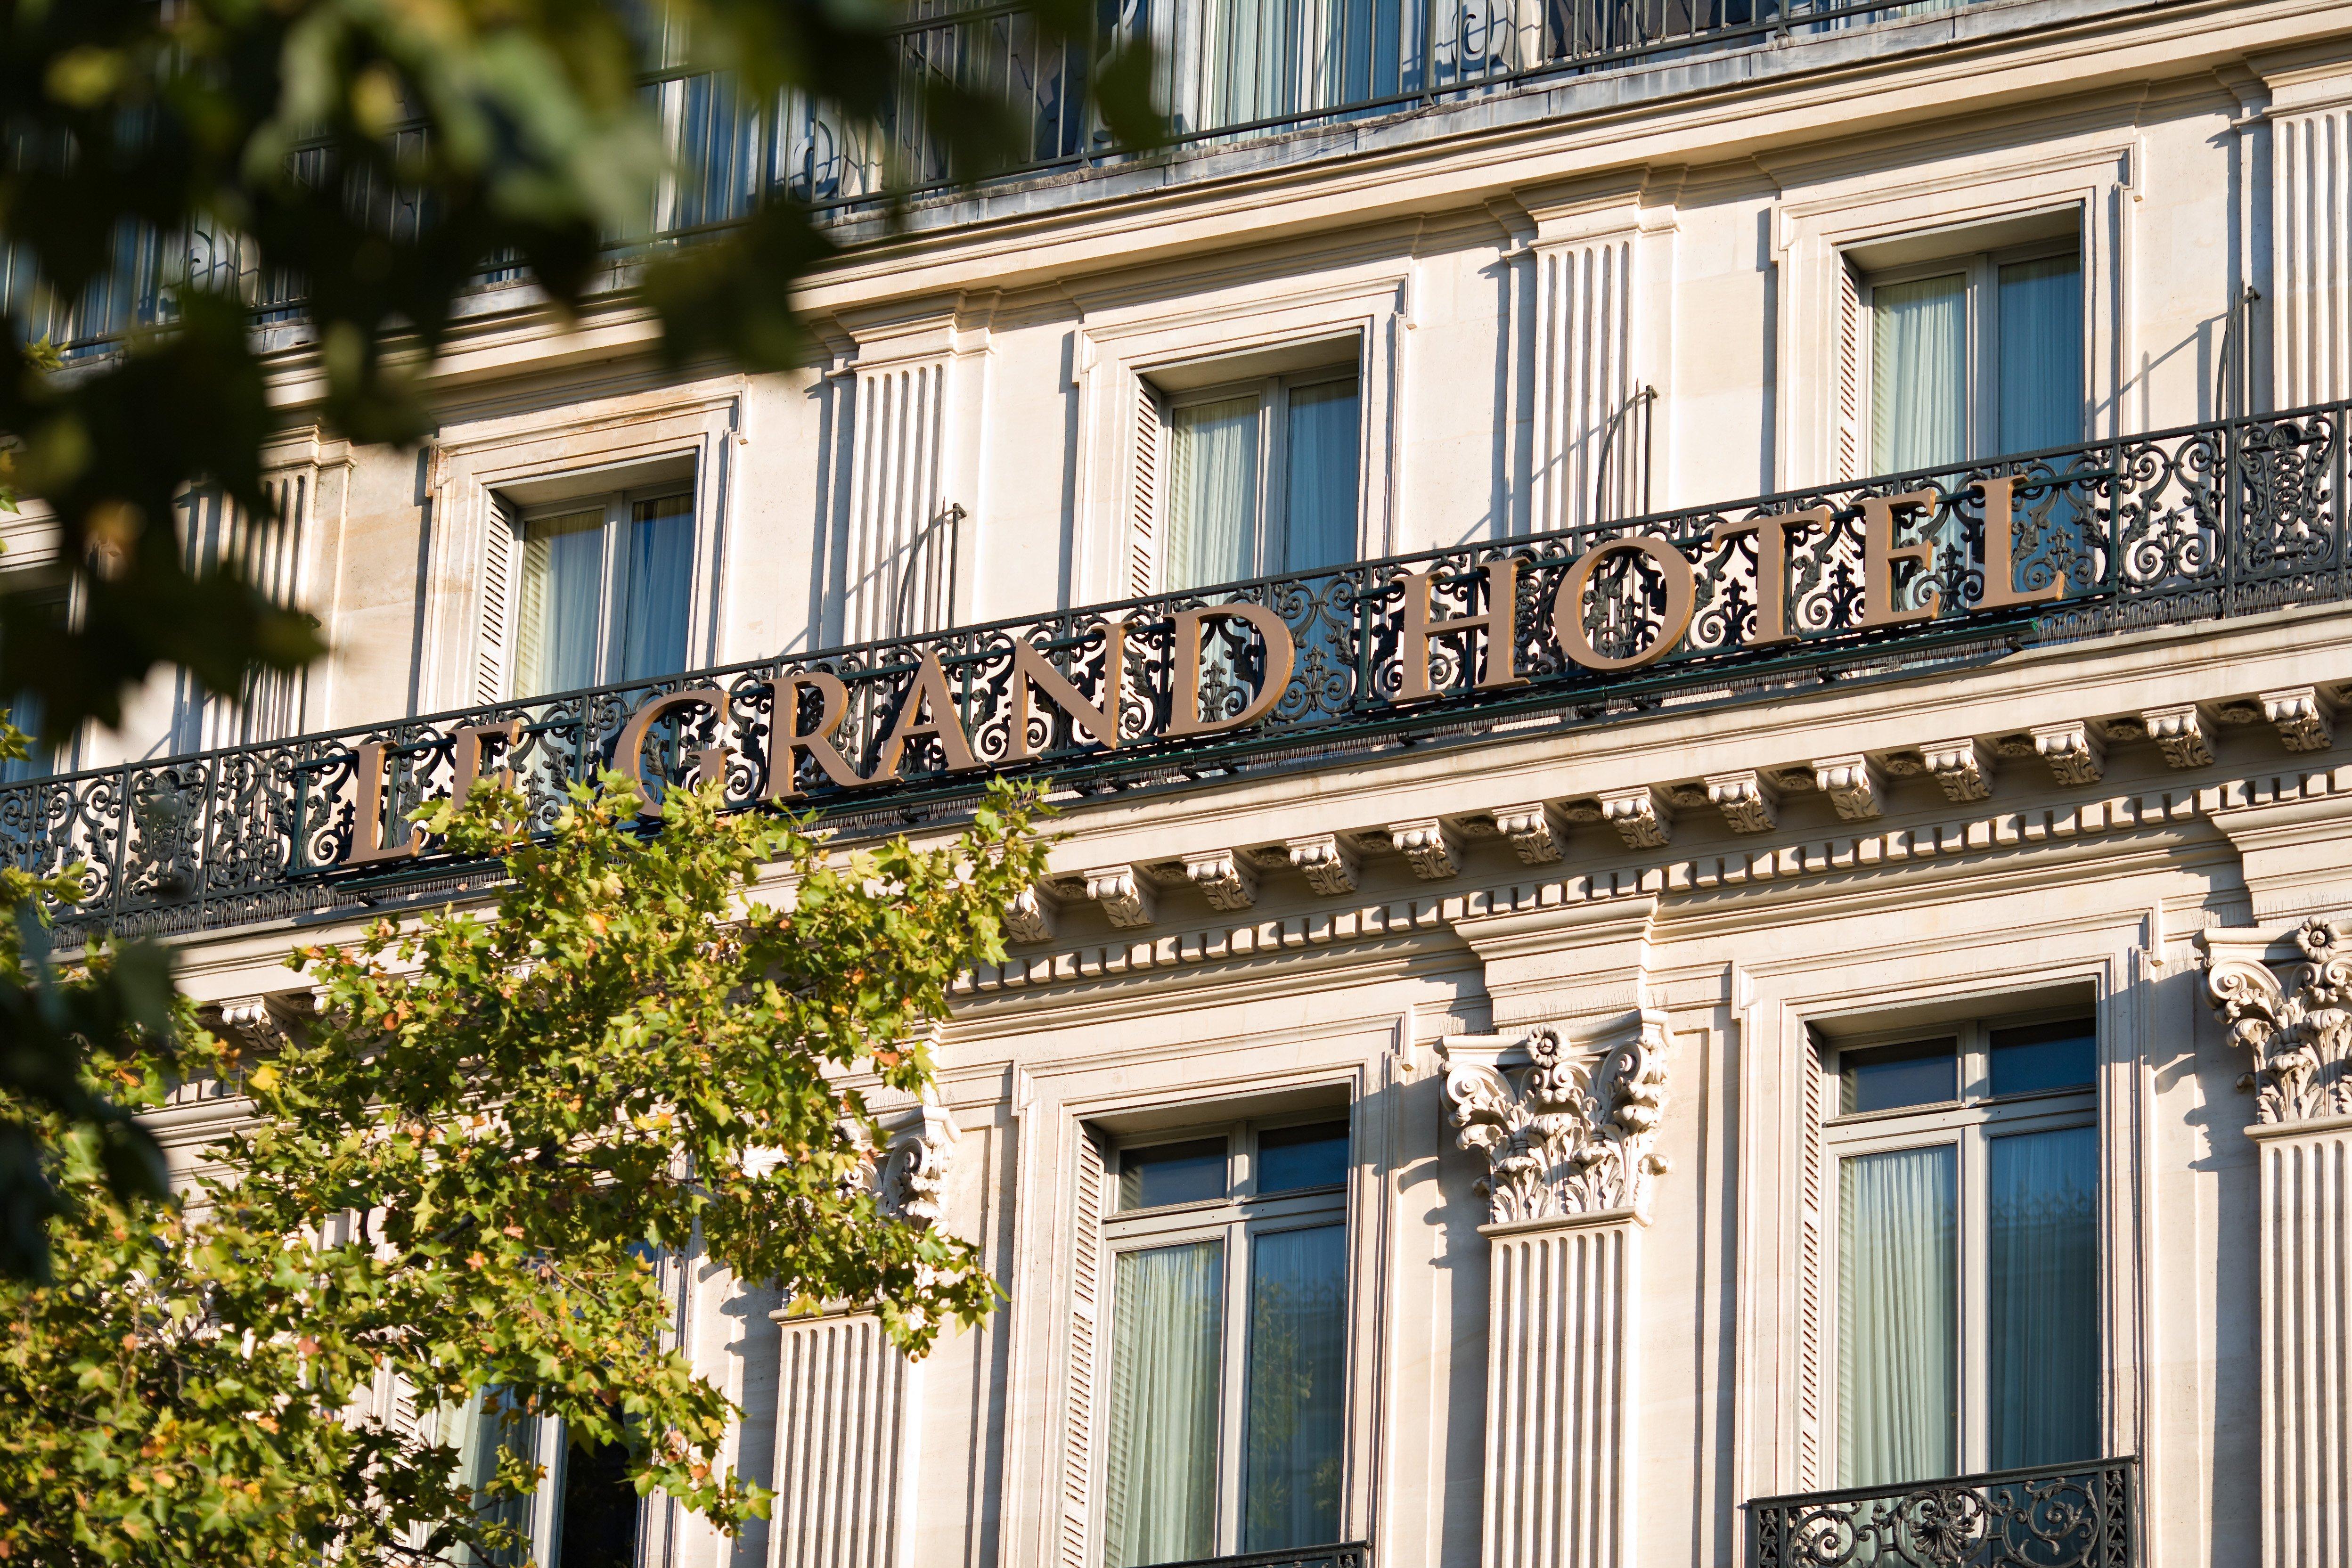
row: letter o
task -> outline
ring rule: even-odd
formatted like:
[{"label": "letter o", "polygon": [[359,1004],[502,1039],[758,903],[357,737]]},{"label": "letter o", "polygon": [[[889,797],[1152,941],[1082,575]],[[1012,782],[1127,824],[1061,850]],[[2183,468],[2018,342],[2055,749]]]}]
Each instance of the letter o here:
[{"label": "letter o", "polygon": [[[1553,633],[1564,652],[1577,664],[1601,671],[1620,671],[1641,668],[1663,657],[1682,640],[1695,614],[1696,584],[1691,564],[1680,551],[1663,541],[1649,536],[1628,536],[1598,543],[1571,564],[1557,587],[1552,608]],[[1585,589],[1604,558],[1612,552],[1631,551],[1645,554],[1664,580],[1666,599],[1659,634],[1643,652],[1623,658],[1604,657],[1591,646],[1581,614]]]}]

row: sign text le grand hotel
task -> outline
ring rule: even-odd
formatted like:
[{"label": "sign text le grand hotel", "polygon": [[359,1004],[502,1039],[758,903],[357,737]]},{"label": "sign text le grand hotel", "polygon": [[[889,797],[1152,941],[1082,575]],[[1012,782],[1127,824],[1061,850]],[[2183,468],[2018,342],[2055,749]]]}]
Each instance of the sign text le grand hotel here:
[{"label": "sign text le grand hotel", "polygon": [[[1707,661],[1790,647],[1822,630],[1877,643],[1932,619],[1979,618],[2059,599],[2095,553],[2065,482],[1999,476],[1974,479],[1958,495],[1924,489],[1720,521],[1683,541],[1623,531],[1549,561],[1530,546],[1497,552],[1459,571],[1387,569],[1376,592],[1357,582],[1337,636],[1309,634],[1304,668],[1293,599],[1362,569],[1266,584],[1257,600],[1216,590],[1087,626],[1084,655],[1057,664],[1029,636],[961,633],[868,651],[835,674],[820,656],[750,683],[767,731],[747,751],[719,740],[730,721],[743,732],[746,688],[703,681],[653,691],[627,710],[613,741],[609,765],[643,783],[651,751],[690,763],[671,776],[750,779],[752,801],[838,805],[879,789],[1058,764],[1125,749],[1182,761],[1217,749],[1274,718],[1302,676],[1349,687],[1349,710],[1362,728],[1440,700],[1467,719],[1509,694],[1559,685],[1580,699],[1690,648],[1693,620],[1711,597],[1726,627]],[[352,747],[352,823],[341,867],[371,867],[426,853],[423,831],[386,820],[387,795],[401,795],[400,745],[374,740]],[[531,721],[521,715],[455,725],[437,742],[457,799],[524,742]],[[1835,616],[1805,616],[1791,602],[1820,601],[1826,576],[1848,581]],[[1556,652],[1551,673],[1528,674],[1521,657],[1531,630]],[[1984,526],[1960,511],[1963,494],[2011,527]],[[1444,613],[1436,598],[1457,599],[1462,613]],[[1056,715],[1069,743],[1053,744]],[[1433,679],[1433,657],[1450,678]]]}]

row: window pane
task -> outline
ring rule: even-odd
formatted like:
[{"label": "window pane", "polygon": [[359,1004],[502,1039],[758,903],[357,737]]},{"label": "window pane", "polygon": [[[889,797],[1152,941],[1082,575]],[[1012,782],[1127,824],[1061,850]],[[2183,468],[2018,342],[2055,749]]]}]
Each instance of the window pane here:
[{"label": "window pane", "polygon": [[1336,1122],[1262,1131],[1257,1140],[1256,1191],[1262,1194],[1345,1184],[1347,1177],[1349,1130],[1345,1122]]},{"label": "window pane", "polygon": [[1218,1138],[1121,1151],[1119,1155],[1118,1209],[1128,1210],[1225,1197],[1228,1191],[1226,1140]]},{"label": "window pane", "polygon": [[2091,1086],[2095,1078],[2095,1029],[2090,1020],[2071,1021],[1994,1030],[1990,1037],[1990,1093],[1996,1097]]},{"label": "window pane", "polygon": [[1258,1236],[1253,1243],[1243,1551],[1249,1552],[1328,1543],[1338,1539],[1344,1394],[1345,1228],[1335,1226]]},{"label": "window pane", "polygon": [[2008,265],[1998,270],[1999,360],[1996,394],[2000,451],[2013,452],[2074,444],[2083,435],[2083,380],[2081,278],[2078,258],[2068,256]]},{"label": "window pane", "polygon": [[1990,1144],[1989,1207],[1991,1463],[1995,1468],[2068,1462],[2098,1456],[2097,1130],[2080,1129],[1996,1138]]},{"label": "window pane", "polygon": [[640,1500],[628,1476],[626,1444],[619,1442],[572,1446],[565,1459],[555,1568],[635,1568]]},{"label": "window pane", "polygon": [[[464,1407],[446,1412],[440,1439],[457,1453],[461,1481],[477,1493],[496,1476],[502,1447],[527,1459],[534,1458],[534,1420],[509,1409],[507,1389],[495,1385],[481,1392]],[[477,1509],[485,1524],[498,1523],[517,1533],[516,1544],[490,1553],[468,1552],[466,1557],[473,1568],[520,1568],[530,1561],[528,1542],[522,1539],[529,1527],[529,1497],[504,1495]]]},{"label": "window pane", "polygon": [[1294,572],[1351,562],[1357,552],[1360,400],[1356,383],[1347,380],[1296,388],[1288,394],[1286,501],[1286,537],[1283,570]]},{"label": "window pane", "polygon": [[1260,398],[1251,396],[1176,408],[1171,417],[1170,519],[1166,587],[1171,591],[1234,581],[1256,575],[1258,435]]},{"label": "window pane", "polygon": [[677,496],[636,503],[633,510],[623,585],[624,627],[617,679],[637,679],[677,673],[685,668],[691,581],[693,530],[691,497]]},{"label": "window pane", "polygon": [[1948,1102],[1958,1098],[1957,1042],[1944,1039],[1871,1048],[1841,1050],[1837,1056],[1841,1080],[1841,1114],[1853,1114],[1911,1106]]},{"label": "window pane", "polygon": [[603,562],[604,512],[598,509],[530,523],[523,529],[522,570],[519,601],[514,695],[529,698],[595,683]]},{"label": "window pane", "polygon": [[1116,1268],[1108,1450],[1106,1459],[1106,1568],[1131,1568],[1206,1556],[1213,1549],[1217,1438],[1223,1246],[1213,1241],[1119,1254]]},{"label": "window pane", "polygon": [[1958,1413],[1956,1263],[1956,1150],[1943,1145],[1846,1158],[1840,1166],[1839,1486],[1870,1486],[1945,1477],[1954,1473]]},{"label": "window pane", "polygon": [[1945,466],[1965,460],[1967,441],[1966,276],[1956,274],[1873,289],[1873,461],[1875,471],[1886,473]]}]

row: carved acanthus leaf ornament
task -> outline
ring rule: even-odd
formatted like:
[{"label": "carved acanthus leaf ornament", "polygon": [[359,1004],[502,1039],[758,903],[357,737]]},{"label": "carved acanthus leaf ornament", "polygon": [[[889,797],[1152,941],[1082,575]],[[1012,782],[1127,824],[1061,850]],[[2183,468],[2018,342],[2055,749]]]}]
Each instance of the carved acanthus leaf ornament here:
[{"label": "carved acanthus leaf ornament", "polygon": [[2253,1052],[2258,1124],[2298,1121],[2352,1113],[2352,922],[2313,917],[2295,932],[2294,940],[2305,961],[2295,967],[2290,990],[2267,964],[2243,958],[2216,959],[2208,974],[2209,996],[2234,1042]]},{"label": "carved acanthus leaf ornament", "polygon": [[927,1090],[915,1121],[892,1138],[878,1165],[878,1199],[886,1211],[925,1227],[936,1224],[942,1218],[944,1192],[950,1158],[961,1133],[949,1111]]},{"label": "carved acanthus leaf ornament", "polygon": [[1645,1013],[1633,1037],[1595,1055],[1579,1053],[1553,1028],[1538,1029],[1521,1042],[1532,1059],[1526,1068],[1507,1069],[1475,1061],[1458,1061],[1449,1068],[1445,1088],[1461,1148],[1486,1152],[1490,1172],[1479,1189],[1489,1201],[1489,1223],[1505,1224],[1622,1209],[1645,1210],[1651,1180],[1668,1167],[1654,1147],[1667,1093],[1664,1021]]}]

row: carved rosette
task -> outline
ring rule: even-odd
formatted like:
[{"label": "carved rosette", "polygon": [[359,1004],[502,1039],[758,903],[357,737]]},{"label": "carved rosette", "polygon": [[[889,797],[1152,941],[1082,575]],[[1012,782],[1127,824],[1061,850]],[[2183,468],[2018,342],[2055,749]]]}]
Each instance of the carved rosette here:
[{"label": "carved rosette", "polygon": [[2257,1125],[2352,1114],[2352,1076],[2347,1076],[2347,1058],[2352,1058],[2352,922],[2313,917],[2296,931],[2294,941],[2306,960],[2295,968],[2290,990],[2266,964],[2246,959],[2216,959],[2208,973],[2209,997],[2236,1043],[2253,1053],[2252,1082],[2257,1100]]},{"label": "carved rosette", "polygon": [[1582,1058],[1553,1028],[1538,1029],[1519,1042],[1533,1059],[1525,1068],[1505,1069],[1483,1062],[1461,1061],[1449,1068],[1445,1090],[1461,1148],[1486,1153],[1489,1174],[1478,1186],[1489,1204],[1489,1223],[1507,1224],[1624,1209],[1646,1211],[1651,1180],[1668,1167],[1654,1148],[1666,1095],[1664,1018],[1644,1012],[1640,1027],[1623,1043]]}]

